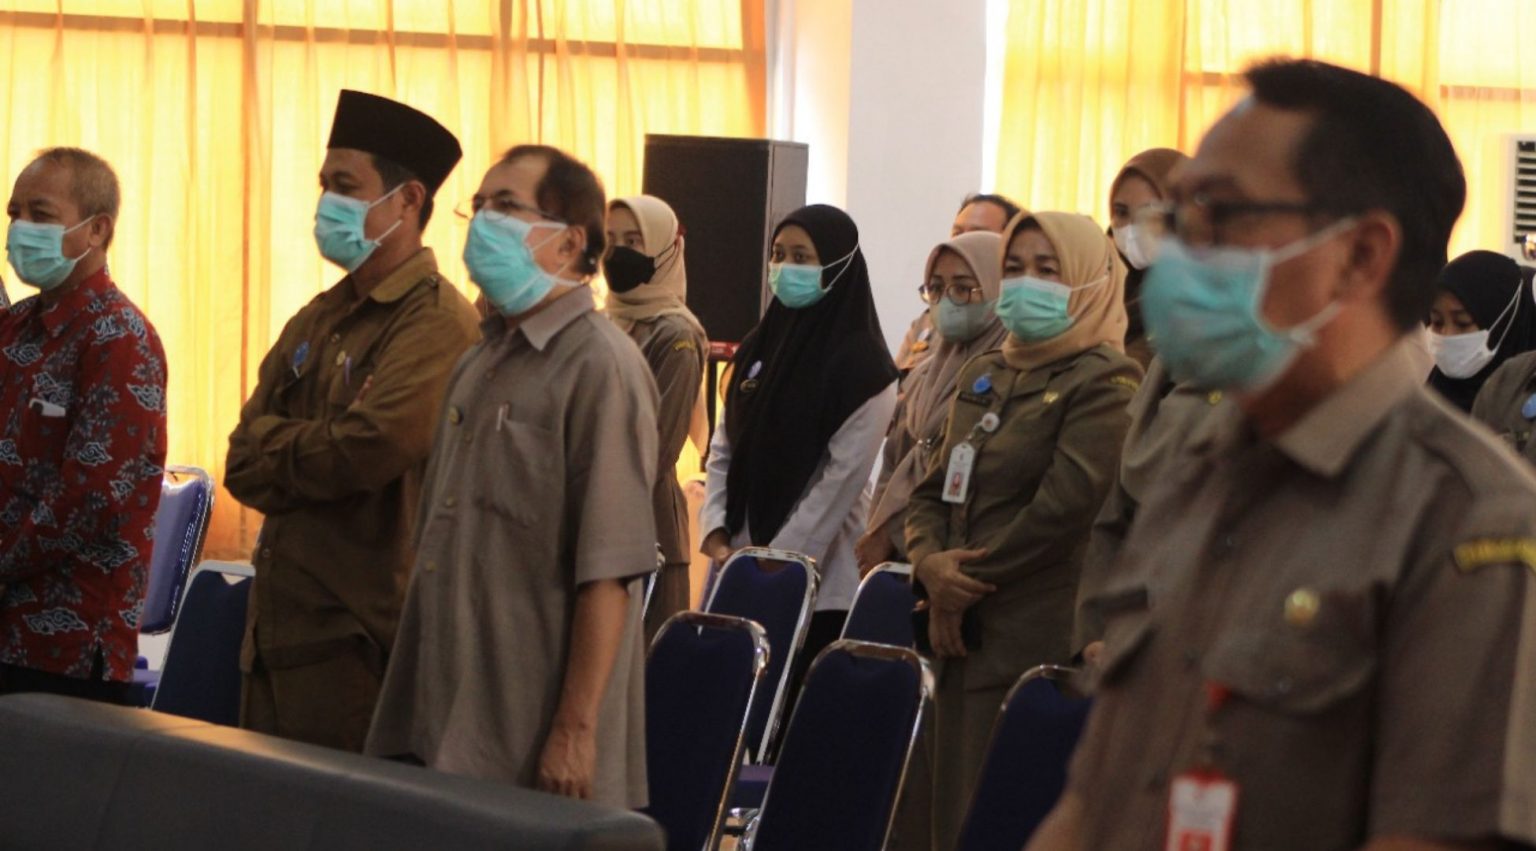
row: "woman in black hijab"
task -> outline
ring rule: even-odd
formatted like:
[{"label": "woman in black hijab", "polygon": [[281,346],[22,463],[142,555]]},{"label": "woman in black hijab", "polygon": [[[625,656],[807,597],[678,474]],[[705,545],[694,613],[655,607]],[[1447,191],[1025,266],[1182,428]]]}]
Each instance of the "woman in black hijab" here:
[{"label": "woman in black hijab", "polygon": [[865,486],[895,406],[897,371],[881,333],[856,226],[843,210],[816,204],[794,212],[777,225],[768,272],[775,296],[757,327],[749,333],[732,361],[723,427],[716,432],[709,451],[706,501],[702,513],[703,553],[721,565],[738,547],[767,545],[814,557],[822,574],[816,609],[801,658],[808,660],[839,634],[859,578],[853,545],[863,530],[868,509]]},{"label": "woman in black hijab", "polygon": [[1440,289],[1430,315],[1431,348],[1437,362],[1428,382],[1462,411],[1470,411],[1481,387],[1507,359],[1536,347],[1536,308],[1531,285],[1533,269],[1521,266],[1508,256],[1481,249],[1463,254],[1443,268],[1438,283]]}]

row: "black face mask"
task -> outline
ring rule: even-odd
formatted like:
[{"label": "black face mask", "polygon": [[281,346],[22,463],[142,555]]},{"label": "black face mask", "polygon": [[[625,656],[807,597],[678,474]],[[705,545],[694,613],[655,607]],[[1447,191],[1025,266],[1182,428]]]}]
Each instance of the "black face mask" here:
[{"label": "black face mask", "polygon": [[656,259],[626,246],[616,246],[603,262],[604,272],[610,291],[617,293],[627,293],[651,281],[655,273]]}]

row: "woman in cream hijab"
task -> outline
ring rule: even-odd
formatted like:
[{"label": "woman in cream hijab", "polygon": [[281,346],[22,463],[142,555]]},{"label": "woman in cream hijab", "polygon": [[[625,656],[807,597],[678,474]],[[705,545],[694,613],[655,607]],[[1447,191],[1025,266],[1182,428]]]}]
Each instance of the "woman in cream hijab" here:
[{"label": "woman in cream hijab", "polygon": [[644,195],[618,199],[610,203],[606,225],[609,249],[603,264],[609,291],[605,311],[612,321],[636,341],[652,370],[659,394],[658,420],[661,454],[653,500],[658,539],[663,562],[646,616],[647,640],[668,617],[689,608],[689,524],[685,499],[674,471],[701,396],[708,344],[704,328],[686,306],[686,274],[684,262],[684,241],[675,212],[661,199]]},{"label": "woman in cream hijab", "polygon": [[903,395],[886,438],[879,478],[866,533],[856,546],[861,575],[884,561],[905,560],[904,518],[908,501],[938,446],[961,369],[972,357],[1000,346],[1007,334],[995,312],[1001,281],[1001,236],[991,232],[980,231],[962,234],[935,247],[928,259],[921,293],[937,336],[935,349],[905,378]]},{"label": "woman in cream hijab", "polygon": [[1000,349],[977,356],[960,371],[941,446],[911,498],[906,517],[906,544],[916,583],[929,601],[928,645],[938,676],[934,761],[934,848],[953,848],[973,790],[997,709],[1016,680],[1032,666],[1068,661],[1076,582],[1091,523],[1114,477],[1128,422],[1126,407],[1138,385],[1142,369],[1123,352],[1127,319],[1123,298],[1124,267],[1106,233],[1088,217],[1063,213],[1023,213],[1005,233],[998,315],[1008,334]]}]

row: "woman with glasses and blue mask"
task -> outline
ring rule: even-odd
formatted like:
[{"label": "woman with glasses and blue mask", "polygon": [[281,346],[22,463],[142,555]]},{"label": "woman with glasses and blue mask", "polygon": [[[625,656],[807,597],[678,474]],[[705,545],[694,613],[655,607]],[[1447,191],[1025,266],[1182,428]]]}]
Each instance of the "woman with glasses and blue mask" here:
[{"label": "woman with glasses and blue mask", "polygon": [[1078,572],[1091,524],[1113,480],[1128,423],[1126,408],[1139,384],[1142,369],[1123,352],[1127,318],[1122,297],[1125,270],[1104,230],[1087,216],[1063,213],[1021,214],[1004,235],[1001,294],[995,310],[1008,333],[1000,349],[975,358],[960,371],[941,446],[911,498],[906,521],[906,542],[917,585],[928,601],[927,641],[938,670],[933,816],[935,848],[952,848],[974,787],[998,706],[1019,676],[1034,665],[1067,661]]},{"label": "woman with glasses and blue mask", "polygon": [[798,552],[814,558],[821,572],[816,611],[791,680],[796,683],[814,654],[839,635],[859,579],[854,544],[864,530],[868,504],[865,487],[896,404],[898,374],[881,332],[856,225],[842,209],[814,204],[788,215],[774,231],[768,277],[775,296],[760,322],[746,337],[732,361],[722,428],[716,430],[710,446],[701,529],[708,530],[701,549],[718,567],[742,546],[765,546]]},{"label": "woman with glasses and blue mask", "polygon": [[462,357],[451,381],[426,478],[425,495],[417,526],[417,553],[398,637],[367,744],[370,754],[420,760],[430,767],[628,808],[646,805],[640,579],[655,569],[655,524],[650,506],[658,459],[655,385],[643,357],[630,339],[596,310],[589,284],[603,255],[605,198],[600,182],[586,166],[552,147],[520,145],[489,170],[474,198],[464,259],[471,278],[497,313],[481,324],[485,339]]},{"label": "woman with glasses and blue mask", "polygon": [[[1462,255],[1445,266],[1437,280],[1438,291],[1429,315],[1430,348],[1435,360],[1435,368],[1430,374],[1428,383],[1457,408],[1471,412],[1481,391],[1505,362],[1536,347],[1536,303],[1533,299],[1531,284],[1533,269],[1521,266],[1508,256],[1479,249]],[[1523,398],[1512,406],[1516,412],[1525,405]]]},{"label": "woman with glasses and blue mask", "polygon": [[941,439],[960,371],[974,356],[999,347],[1008,334],[995,310],[1001,284],[1001,237],[994,232],[977,231],[958,235],[931,251],[919,296],[927,306],[937,339],[930,356],[907,375],[902,396],[884,443],[880,477],[875,491],[867,530],[856,547],[861,575],[885,561],[905,561],[905,514],[912,492],[925,473]]}]

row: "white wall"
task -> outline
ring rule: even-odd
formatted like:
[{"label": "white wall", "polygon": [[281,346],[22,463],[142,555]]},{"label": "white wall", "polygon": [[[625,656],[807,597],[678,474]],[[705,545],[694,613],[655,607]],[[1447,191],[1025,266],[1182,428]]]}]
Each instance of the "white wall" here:
[{"label": "white wall", "polygon": [[776,0],[769,29],[778,39],[772,50],[775,66],[770,76],[771,134],[811,145],[807,200],[844,206],[858,224],[884,332],[893,352],[909,324],[924,308],[915,295],[931,247],[946,238],[956,209],[964,195],[982,188],[987,91],[987,0]]}]

